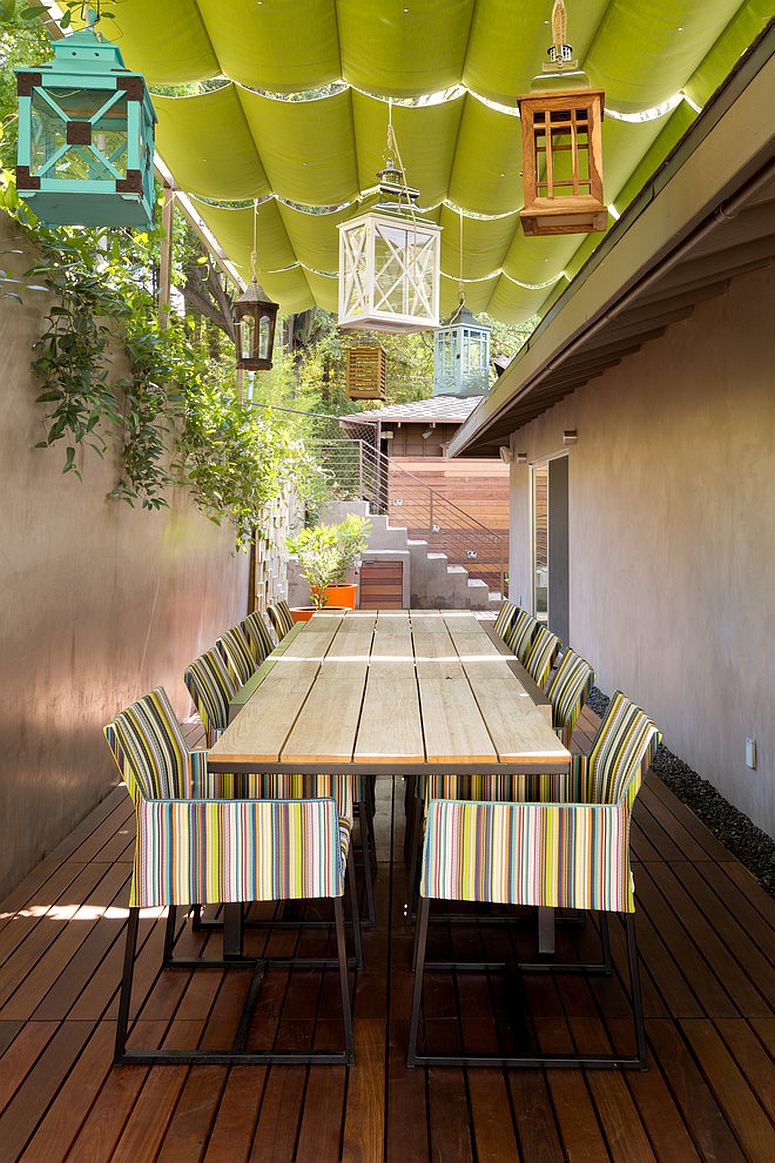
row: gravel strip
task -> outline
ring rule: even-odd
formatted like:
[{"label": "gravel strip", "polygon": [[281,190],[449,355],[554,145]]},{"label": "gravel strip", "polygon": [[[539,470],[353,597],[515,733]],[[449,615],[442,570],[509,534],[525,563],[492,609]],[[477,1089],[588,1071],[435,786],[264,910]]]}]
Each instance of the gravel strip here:
[{"label": "gravel strip", "polygon": [[[727,801],[708,780],[701,777],[662,744],[657,752],[651,769],[682,802],[687,805],[732,854],[749,870],[767,892],[775,897],[775,840],[752,822],[750,818]],[[587,704],[596,714],[603,716],[611,699],[595,687],[590,694]]]}]

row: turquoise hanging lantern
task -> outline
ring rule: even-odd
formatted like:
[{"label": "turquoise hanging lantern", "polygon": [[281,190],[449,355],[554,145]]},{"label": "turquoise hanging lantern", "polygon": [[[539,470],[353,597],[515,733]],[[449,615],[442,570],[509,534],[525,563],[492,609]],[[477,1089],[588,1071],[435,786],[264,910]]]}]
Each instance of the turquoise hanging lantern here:
[{"label": "turquoise hanging lantern", "polygon": [[126,70],[118,47],[88,28],[54,43],[54,60],[33,69],[16,69],[19,110],[17,192],[45,225],[118,226],[149,228],[153,222],[154,192],[153,170],[155,113],[143,76]]},{"label": "turquoise hanging lantern", "polygon": [[479,322],[462,303],[447,325],[443,326],[434,333],[434,374],[433,395],[451,395],[464,397],[487,394],[489,385],[490,341],[491,328]]}]

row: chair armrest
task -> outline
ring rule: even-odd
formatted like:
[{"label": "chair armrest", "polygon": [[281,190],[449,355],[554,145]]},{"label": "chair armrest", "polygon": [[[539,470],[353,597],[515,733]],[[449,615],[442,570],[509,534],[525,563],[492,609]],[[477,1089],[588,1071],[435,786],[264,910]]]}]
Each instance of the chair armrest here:
[{"label": "chair armrest", "polygon": [[333,897],[342,896],[349,829],[345,820],[340,823],[335,800],[229,800],[208,798],[181,800],[140,800],[137,809],[137,835],[130,905],[139,907]]},{"label": "chair armrest", "polygon": [[629,812],[627,804],[557,804],[474,802],[431,800],[428,809],[420,893],[425,897],[553,907],[631,911],[635,908],[629,856]]},{"label": "chair armrest", "polygon": [[208,751],[201,750],[189,752],[189,763],[188,798],[192,800],[201,799],[257,799],[266,797],[267,777],[259,773],[227,773],[210,771],[208,765]]}]

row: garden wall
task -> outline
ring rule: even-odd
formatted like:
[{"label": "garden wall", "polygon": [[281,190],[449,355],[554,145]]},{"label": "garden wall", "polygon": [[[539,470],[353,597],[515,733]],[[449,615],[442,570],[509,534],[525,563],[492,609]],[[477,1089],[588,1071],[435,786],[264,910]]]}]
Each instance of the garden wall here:
[{"label": "garden wall", "polygon": [[[84,480],[62,475],[64,443],[44,451],[32,448],[44,435],[42,407],[34,402],[40,388],[30,368],[31,346],[40,333],[47,302],[42,293],[26,292],[23,305],[0,298],[0,479],[3,483],[0,516],[0,642],[0,818],[3,822],[3,842],[0,848],[0,897],[64,836],[118,781],[100,729],[120,708],[154,686],[164,685],[181,717],[191,714],[191,705],[180,676],[188,662],[247,611],[248,557],[234,552],[230,529],[216,527],[196,511],[182,490],[170,496],[171,509],[151,513],[105,498],[117,480],[117,449],[111,449],[102,462],[94,452],[78,458]],[[0,212],[0,251],[21,246],[14,224]],[[0,264],[20,271],[33,264],[29,254],[0,257]]]}]

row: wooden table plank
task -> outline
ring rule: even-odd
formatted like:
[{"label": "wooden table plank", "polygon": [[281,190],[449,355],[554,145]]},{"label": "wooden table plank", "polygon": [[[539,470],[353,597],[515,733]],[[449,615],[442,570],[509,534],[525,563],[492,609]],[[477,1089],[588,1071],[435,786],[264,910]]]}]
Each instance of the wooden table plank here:
[{"label": "wooden table plank", "polygon": [[314,617],[305,628],[306,633],[297,633],[286,646],[284,653],[274,658],[274,664],[261,685],[261,697],[248,702],[210,751],[210,757],[216,761],[247,762],[275,762],[279,760],[283,746],[308,695],[326,652],[341,623],[341,619],[329,616],[318,620]]},{"label": "wooden table plank", "polygon": [[413,629],[413,639],[427,762],[498,763],[498,756],[444,622],[440,621],[440,627],[428,632],[424,623],[412,617],[412,626],[421,625],[423,629]]},{"label": "wooden table plank", "polygon": [[350,761],[364,697],[369,660],[364,657],[325,660],[282,750],[282,761],[287,763],[312,764],[322,760],[341,763]]},{"label": "wooden table plank", "polygon": [[369,672],[354,754],[357,763],[425,763],[425,750],[420,722],[420,704],[414,670],[414,663],[397,658],[390,658],[385,661],[372,661],[369,666]]},{"label": "wooden table plank", "polygon": [[[546,765],[553,767],[570,759],[569,753],[555,734],[543,711],[537,706],[514,671],[511,661],[500,654],[496,644],[482,628],[482,624],[473,619],[468,622],[451,613],[445,621],[500,761],[504,763],[524,762],[526,766],[539,767]],[[481,635],[473,629],[472,624],[481,630]]]}]

